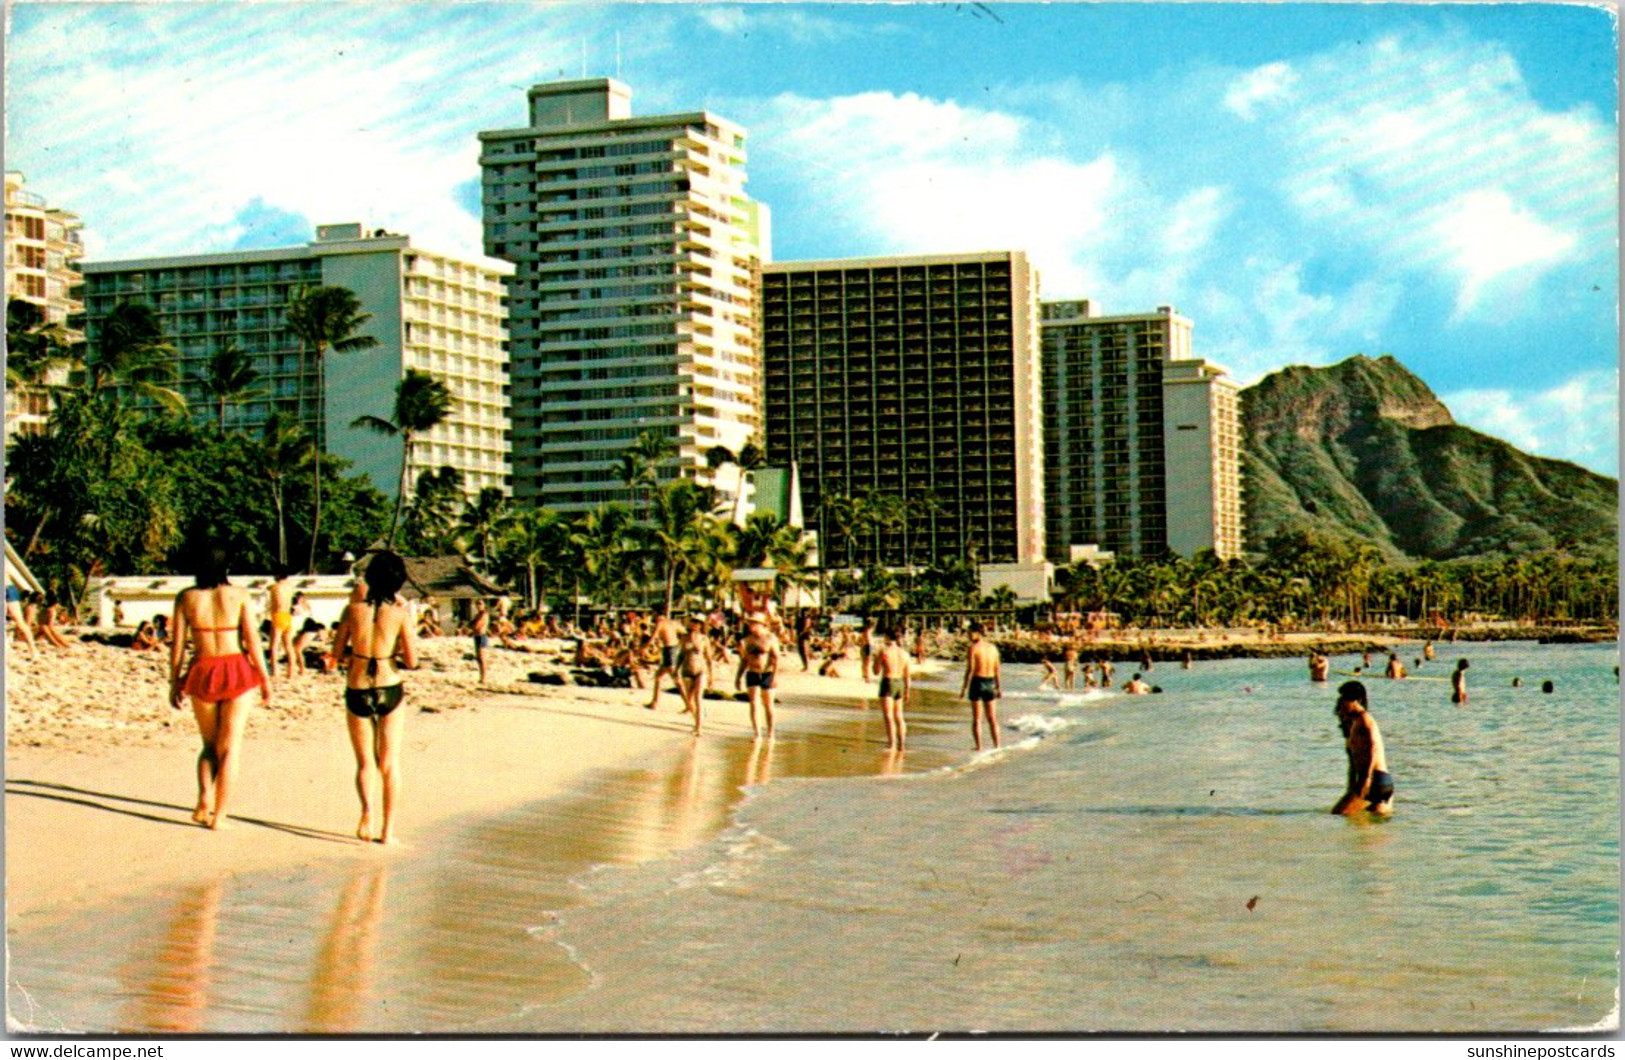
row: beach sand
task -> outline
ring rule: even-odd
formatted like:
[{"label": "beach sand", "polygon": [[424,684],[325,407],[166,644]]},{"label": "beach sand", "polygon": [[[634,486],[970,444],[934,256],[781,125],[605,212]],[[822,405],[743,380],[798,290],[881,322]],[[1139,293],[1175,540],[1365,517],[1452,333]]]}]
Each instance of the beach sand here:
[{"label": "beach sand", "polygon": [[[490,648],[490,687],[481,689],[467,638],[436,638],[422,642],[420,669],[407,675],[409,715],[403,768],[402,851],[355,840],[354,762],[343,719],[341,676],[309,674],[275,682],[270,706],[253,708],[228,827],[215,834],[192,824],[197,738],[190,710],[173,710],[166,701],[165,657],[79,640],[65,651],[7,653],[6,872],[9,918],[97,906],[127,894],[216,875],[312,864],[321,859],[394,858],[411,851],[412,836],[455,817],[487,813],[576,790],[594,773],[631,764],[692,739],[677,695],[667,690],[657,711],[644,710],[649,691],[529,683],[528,673],[563,670],[564,642],[528,642],[529,651]],[[859,702],[873,692],[860,681],[803,675],[793,655],[787,657],[780,683],[783,694]],[[709,700],[707,735],[750,736],[748,708],[745,703]],[[716,679],[731,692],[733,668],[717,665]]]},{"label": "beach sand", "polygon": [[[675,693],[663,693],[658,711],[644,710],[649,691],[532,684],[527,673],[557,668],[562,642],[524,652],[492,648],[492,689],[480,690],[466,638],[442,638],[423,645],[421,670],[410,674],[400,846],[384,847],[355,840],[354,764],[342,718],[338,675],[309,675],[275,685],[271,707],[254,709],[227,829],[213,833],[192,823],[196,737],[190,716],[166,705],[162,660],[87,641],[30,660],[14,652],[8,660],[6,854],[12,1031],[357,1032],[467,1030],[536,1001],[582,989],[581,971],[563,948],[539,944],[529,931],[575,899],[575,880],[594,866],[642,861],[704,841],[725,827],[744,787],[780,776],[844,776],[891,769],[870,684],[801,673],[793,653],[783,660],[778,741],[752,741],[746,703],[708,700],[704,736],[696,741]],[[952,756],[929,748],[910,752],[909,769],[935,768]],[[797,704],[820,703],[825,722],[816,724]],[[733,668],[717,666],[718,682],[731,691]]]}]

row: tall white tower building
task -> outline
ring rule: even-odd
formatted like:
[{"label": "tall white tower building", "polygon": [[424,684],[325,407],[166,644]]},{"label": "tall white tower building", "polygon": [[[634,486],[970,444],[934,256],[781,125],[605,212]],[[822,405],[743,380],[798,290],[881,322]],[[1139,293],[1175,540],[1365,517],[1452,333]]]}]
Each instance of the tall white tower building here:
[{"label": "tall white tower building", "polygon": [[757,352],[753,336],[757,275],[767,245],[766,210],[745,197],[745,130],[705,111],[641,118],[631,116],[630,88],[611,79],[540,84],[529,89],[529,125],[481,133],[485,251],[515,264],[510,289],[514,495],[565,512],[632,496],[613,467],[618,456],[645,430],[670,439],[679,453],[659,470],[661,479],[687,474],[710,481],[703,454],[717,444],[736,451],[754,435],[760,443]]}]

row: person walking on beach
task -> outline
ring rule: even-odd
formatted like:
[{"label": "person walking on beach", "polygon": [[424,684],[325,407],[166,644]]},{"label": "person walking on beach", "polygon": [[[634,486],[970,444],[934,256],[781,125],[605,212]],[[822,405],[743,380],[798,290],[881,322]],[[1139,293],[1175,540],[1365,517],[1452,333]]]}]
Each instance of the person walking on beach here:
[{"label": "person walking on beach", "polygon": [[686,704],[685,710],[692,712],[694,720],[693,736],[701,735],[702,707],[704,692],[711,682],[713,655],[711,643],[704,631],[704,618],[696,613],[690,616],[688,630],[680,641],[677,674],[680,690]]},{"label": "person walking on beach", "polygon": [[1052,687],[1060,691],[1060,674],[1051,660],[1046,657],[1039,660],[1044,671],[1037,689],[1041,691],[1048,687]]},{"label": "person walking on beach", "polygon": [[[278,578],[269,586],[267,603],[271,624],[271,639],[269,649],[269,673],[274,677],[277,665],[277,654],[280,647],[284,656],[286,677],[291,680],[295,667],[295,657],[293,627],[293,589],[291,575],[286,567],[278,569]],[[300,659],[300,670],[304,668]]]},{"label": "person walking on beach", "polygon": [[652,683],[652,695],[645,709],[656,710],[663,677],[670,678],[678,683],[681,694],[681,682],[677,670],[681,629],[670,618],[667,610],[663,607],[656,610],[656,619],[648,641],[649,646],[659,647],[660,656]]},{"label": "person walking on beach", "polygon": [[[470,627],[479,673],[479,684],[484,685],[487,681],[487,649],[489,642],[492,618],[486,601],[482,598],[478,603],[476,612]],[[369,588],[368,597],[372,596]]]},{"label": "person walking on beach", "polygon": [[26,618],[23,611],[21,590],[16,585],[8,581],[5,587],[5,619],[12,625],[13,633],[23,641],[27,647],[31,658],[38,658],[38,649],[35,641],[31,624]]},{"label": "person walking on beach", "polygon": [[874,660],[874,670],[879,679],[878,695],[885,723],[888,751],[902,752],[905,748],[906,728],[904,709],[911,687],[911,669],[907,654],[902,648],[897,630],[891,627],[886,631],[884,645]]},{"label": "person walking on beach", "polygon": [[1467,659],[1460,659],[1451,676],[1452,692],[1452,703],[1463,704],[1467,703],[1466,671],[1470,665]]},{"label": "person walking on beach", "polygon": [[1328,680],[1329,666],[1329,659],[1321,652],[1316,650],[1311,653],[1308,664],[1309,678],[1312,682],[1324,682]]},{"label": "person walking on beach", "polygon": [[[395,662],[411,670],[417,665],[411,610],[396,597],[407,577],[401,556],[386,550],[375,555],[368,566],[364,601],[348,603],[336,632],[332,654],[341,660],[348,656],[345,701],[347,726],[357,765],[355,786],[362,806],[356,834],[363,842],[393,843],[400,793],[400,752],[404,731],[404,711],[398,710],[404,695],[403,681]],[[382,792],[382,822],[375,837],[371,793],[376,776]]]},{"label": "person walking on beach", "polygon": [[980,623],[972,625],[970,632],[971,641],[961,696],[971,702],[973,740],[976,751],[982,750],[981,723],[985,716],[994,748],[1000,747],[1000,736],[997,725],[995,703],[1001,694],[1000,678],[1001,668],[1000,654],[996,646],[984,638],[984,628]]},{"label": "person walking on beach", "polygon": [[875,626],[873,618],[866,618],[859,634],[860,660],[861,679],[866,683],[871,679],[872,661],[876,648]]},{"label": "person walking on beach", "polygon": [[809,649],[814,630],[814,620],[811,612],[804,610],[799,616],[796,628],[796,647],[798,655],[803,665],[803,673],[810,671],[810,658]]},{"label": "person walking on beach", "polygon": [[1384,744],[1376,719],[1369,713],[1366,689],[1360,681],[1349,681],[1340,686],[1335,711],[1344,736],[1349,763],[1346,792],[1331,809],[1332,814],[1349,815],[1364,811],[1385,815],[1391,813],[1394,790],[1393,780],[1387,769]]},{"label": "person walking on beach", "polygon": [[735,690],[739,690],[742,682],[748,696],[753,736],[760,738],[761,732],[758,723],[758,705],[762,710],[769,740],[774,736],[774,713],[773,708],[774,686],[779,664],[779,641],[765,621],[758,619],[748,623],[746,634],[740,645],[740,660],[735,679]]},{"label": "person walking on beach", "polygon": [[[247,591],[228,582],[229,555],[221,545],[199,547],[193,558],[195,585],[177,594],[171,624],[170,699],[173,709],[181,709],[183,698],[190,698],[202,743],[196,767],[199,796],[191,819],[214,830],[225,826],[229,793],[238,772],[240,748],[244,738],[249,710],[256,690],[262,703],[269,704],[271,696],[256,625],[250,613]],[[189,664],[184,661],[189,640],[195,649]]]}]

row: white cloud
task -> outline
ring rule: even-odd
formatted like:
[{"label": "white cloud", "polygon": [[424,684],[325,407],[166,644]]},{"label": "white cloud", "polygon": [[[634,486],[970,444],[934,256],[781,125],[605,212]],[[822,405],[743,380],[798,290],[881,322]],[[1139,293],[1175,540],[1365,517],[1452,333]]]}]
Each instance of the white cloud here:
[{"label": "white cloud", "polygon": [[1452,265],[1463,278],[1457,303],[1458,318],[1473,310],[1488,289],[1507,276],[1527,274],[1533,266],[1546,266],[1564,260],[1577,243],[1573,235],[1552,229],[1513,202],[1505,192],[1490,190],[1470,191],[1445,207],[1433,228],[1434,235],[1453,255]]},{"label": "white cloud", "polygon": [[1531,454],[1571,461],[1612,476],[1618,474],[1619,383],[1617,368],[1582,372],[1544,391],[1517,391],[1490,388],[1460,390],[1440,397],[1458,422],[1506,441]]},{"label": "white cloud", "polygon": [[729,35],[735,35],[745,29],[748,20],[745,10],[737,7],[703,8],[699,14],[700,19],[714,30]]},{"label": "white cloud", "polygon": [[868,93],[826,101],[787,96],[773,100],[763,120],[777,131],[771,148],[780,164],[805,174],[820,223],[842,227],[851,236],[852,254],[953,252],[1009,249],[1026,250],[1043,275],[1046,291],[1070,291],[1087,282],[1089,246],[1106,235],[1108,216],[1126,188],[1116,159],[1107,153],[1085,161],[1036,154],[1027,146],[1037,138],[1028,119],[929,99],[913,94]]},{"label": "white cloud", "polygon": [[1499,45],[1401,35],[1384,38],[1374,46],[1343,46],[1299,62],[1300,77],[1290,99],[1255,86],[1270,83],[1258,70],[1235,82],[1247,116],[1267,116],[1270,153],[1283,161],[1281,188],[1305,222],[1370,251],[1389,266],[1450,284],[1459,316],[1480,313],[1531,287],[1554,268],[1578,260],[1607,260],[1614,254],[1616,162],[1611,128],[1601,117],[1584,109],[1558,114],[1546,111],[1531,97],[1516,65]]},{"label": "white cloud", "polygon": [[1257,67],[1236,78],[1229,87],[1224,98],[1224,106],[1248,122],[1254,120],[1259,103],[1285,102],[1290,99],[1298,79],[1296,71],[1286,62],[1274,62]]}]

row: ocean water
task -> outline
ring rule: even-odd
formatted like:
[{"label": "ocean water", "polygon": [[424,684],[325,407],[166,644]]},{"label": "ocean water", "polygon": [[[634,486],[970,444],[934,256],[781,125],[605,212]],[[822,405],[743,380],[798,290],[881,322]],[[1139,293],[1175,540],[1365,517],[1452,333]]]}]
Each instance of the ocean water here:
[{"label": "ocean water", "polygon": [[[788,779],[755,788],[715,840],[659,860],[590,874],[582,901],[548,929],[591,979],[583,992],[533,1005],[503,1026],[514,1029],[806,1031],[1523,1031],[1583,1027],[1614,1019],[1619,981],[1619,709],[1615,646],[1454,645],[1409,681],[1367,681],[1397,785],[1395,816],[1385,821],[1331,816],[1347,766],[1332,710],[1335,684],[1311,685],[1302,660],[1159,663],[1149,676],[1162,695],[1036,693],[1036,668],[1006,668],[1005,749],[919,772],[826,779]],[[943,693],[915,715],[915,738],[933,747],[968,746],[967,707]],[[1457,655],[1471,657],[1468,705],[1451,705],[1446,677]],[[951,674],[936,685],[958,692]]]},{"label": "ocean water", "polygon": [[[717,731],[630,770],[607,771],[577,791],[422,835],[404,855],[221,879],[61,917],[8,920],[8,999],[14,1027],[44,1030],[226,1032],[475,1032],[1378,1031],[1518,1032],[1591,1026],[1615,1019],[1618,986],[1620,705],[1616,646],[1462,645],[1403,682],[1368,680],[1398,791],[1389,821],[1332,817],[1347,765],[1332,709],[1335,684],[1311,685],[1302,660],[1159,663],[1148,676],[1163,694],[1036,693],[1037,668],[1006,668],[1002,750],[974,755],[956,673],[929,680],[909,715],[910,751],[887,755],[878,710],[807,702],[783,704],[780,739],[768,745]],[[1471,658],[1469,704],[1451,705],[1446,677],[1457,655]]]}]

